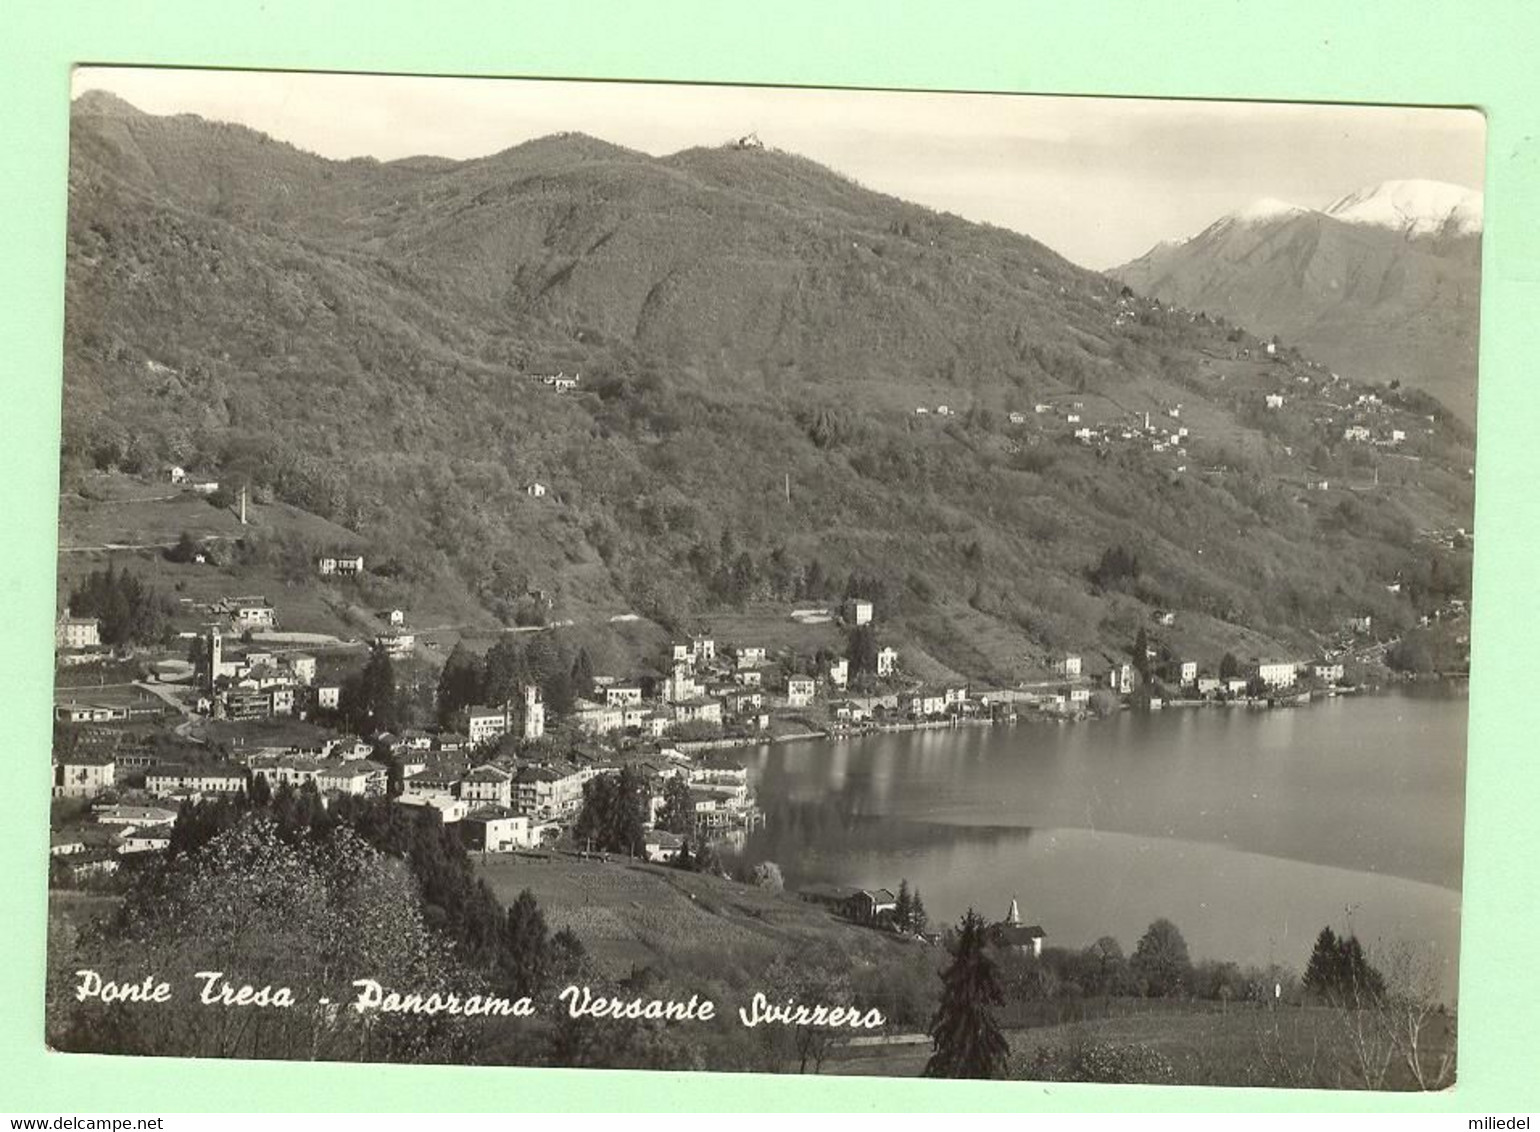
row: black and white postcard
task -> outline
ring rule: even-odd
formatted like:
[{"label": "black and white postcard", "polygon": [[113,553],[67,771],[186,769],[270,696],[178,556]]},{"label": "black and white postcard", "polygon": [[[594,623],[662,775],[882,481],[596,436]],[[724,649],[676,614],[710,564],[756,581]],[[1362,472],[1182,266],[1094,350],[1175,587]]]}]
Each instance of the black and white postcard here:
[{"label": "black and white postcard", "polygon": [[1456,1067],[1485,122],[1456,109],[89,67],[75,71],[70,146],[46,1042],[54,1050],[105,1054],[1396,1090],[1447,1089]]}]

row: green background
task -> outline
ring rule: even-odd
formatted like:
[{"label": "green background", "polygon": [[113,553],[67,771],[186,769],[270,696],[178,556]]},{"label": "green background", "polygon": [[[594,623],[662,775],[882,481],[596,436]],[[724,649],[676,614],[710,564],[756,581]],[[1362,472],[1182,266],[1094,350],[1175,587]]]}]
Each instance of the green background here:
[{"label": "green background", "polygon": [[[1537,577],[1533,563],[1540,408],[1527,380],[1540,346],[1540,144],[1540,18],[1533,3],[1288,0],[1015,3],[657,2],[651,4],[274,0],[264,3],[199,0],[29,0],[5,8],[0,129],[4,254],[0,256],[0,516],[0,868],[0,916],[7,953],[0,965],[0,1110],[86,1112],[577,1108],[1303,1110],[1498,1112],[1540,1107],[1540,953],[1537,733]],[[997,91],[1466,105],[1484,110],[1489,126],[1477,477],[1478,491],[1459,1085],[1436,1097],[892,1080],[119,1059],[50,1054],[42,1047],[47,797],[70,65],[96,63],[611,78]]]}]

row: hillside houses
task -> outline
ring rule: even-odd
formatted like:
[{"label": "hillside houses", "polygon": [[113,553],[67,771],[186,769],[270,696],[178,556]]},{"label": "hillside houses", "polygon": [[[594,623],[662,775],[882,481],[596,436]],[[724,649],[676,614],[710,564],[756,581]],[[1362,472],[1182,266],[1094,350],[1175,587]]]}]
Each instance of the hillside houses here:
[{"label": "hillside houses", "polygon": [[252,596],[228,598],[214,604],[212,610],[216,616],[222,615],[226,618],[232,631],[240,633],[275,629],[277,622],[276,611],[266,596]]},{"label": "hillside houses", "polygon": [[461,781],[467,776],[460,768],[449,764],[433,767],[427,767],[404,778],[403,785],[403,794],[407,796],[421,796],[443,795],[459,798]]},{"label": "hillside houses", "polygon": [[945,691],[941,689],[925,689],[908,694],[904,699],[909,719],[922,720],[940,716],[945,713],[946,701]]},{"label": "hillside houses", "polygon": [[212,625],[201,639],[194,671],[195,680],[206,692],[207,710],[217,718],[237,720],[258,720],[277,716],[304,715],[318,707],[337,707],[341,689],[336,689],[322,702],[315,686],[317,669],[315,656],[301,652],[277,653],[262,647],[229,645],[218,625]]},{"label": "hillside houses", "polygon": [[177,811],[170,808],[113,804],[99,807],[93,813],[98,824],[143,827],[168,828],[176,822]]},{"label": "hillside houses", "polygon": [[520,813],[544,819],[574,815],[581,806],[583,785],[597,773],[591,768],[559,763],[546,765],[532,765],[520,767],[514,779],[514,795],[516,807]]},{"label": "hillside houses", "polygon": [[344,553],[319,556],[316,561],[317,573],[324,577],[351,577],[361,574],[364,568],[364,559],[361,554]]},{"label": "hillside houses", "polygon": [[488,805],[468,810],[458,823],[463,842],[468,850],[486,853],[504,853],[537,847],[541,842],[541,827],[527,814],[518,812],[505,805]]},{"label": "hillside houses", "polygon": [[720,699],[701,697],[676,703],[671,707],[671,719],[676,724],[720,724],[723,719],[723,705]]},{"label": "hillside houses", "polygon": [[101,647],[100,628],[100,620],[96,618],[72,617],[67,607],[57,620],[55,627],[55,649],[60,650],[74,650],[97,649]]},{"label": "hillside houses", "polygon": [[1124,695],[1132,693],[1135,687],[1133,665],[1126,663],[1119,663],[1111,666],[1106,675],[1105,680],[1107,688],[1115,694]]},{"label": "hillside houses", "polygon": [[445,826],[456,825],[468,815],[471,809],[470,804],[449,794],[436,793],[430,794],[403,794],[394,799],[394,804],[402,807],[411,812],[431,811],[437,814],[440,822]]},{"label": "hillside houses", "polygon": [[116,778],[116,759],[113,755],[101,752],[83,751],[60,757],[55,761],[52,793],[55,798],[92,798],[112,788]]},{"label": "hillside houses", "polygon": [[1298,666],[1292,661],[1269,661],[1259,662],[1254,666],[1254,674],[1262,683],[1271,688],[1290,688],[1297,682]]},{"label": "hillside houses", "polygon": [[54,719],[58,722],[76,724],[126,722],[131,718],[131,709],[124,704],[104,704],[82,703],[73,700],[66,703],[57,703],[54,708]]},{"label": "hillside houses", "polygon": [[604,702],[610,707],[620,707],[640,705],[643,701],[643,689],[639,682],[627,681],[608,685],[603,689],[604,695]]},{"label": "hillside houses", "polygon": [[572,717],[579,729],[591,735],[602,736],[622,731],[625,726],[625,712],[621,705],[579,699],[575,702]]},{"label": "hillside houses", "polygon": [[177,812],[166,808],[123,805],[106,805],[96,807],[71,823],[68,828],[53,830],[50,836],[50,869],[55,882],[63,880],[71,884],[84,884],[116,873],[121,859],[163,852],[169,848]]},{"label": "hillside houses", "polygon": [[786,682],[786,702],[788,707],[797,708],[809,706],[813,701],[816,691],[816,682],[812,677],[800,676],[790,676]]},{"label": "hillside houses", "polygon": [[512,807],[514,791],[514,774],[496,765],[489,764],[475,768],[458,779],[458,796],[467,802],[505,808]]},{"label": "hillside houses", "polygon": [[320,795],[380,796],[387,790],[387,770],[381,763],[363,759],[322,758],[290,753],[257,755],[246,760],[246,769],[251,783],[262,777],[270,789],[314,787]]},{"label": "hillside houses", "polygon": [[240,793],[246,789],[248,774],[244,767],[230,764],[213,764],[198,766],[170,765],[153,768],[146,775],[145,788],[150,794],[160,798],[213,796]]},{"label": "hillside houses", "polygon": [[[757,711],[771,705],[800,710],[814,705],[826,690],[833,695],[847,690],[857,678],[851,657],[833,656],[815,672],[808,672],[805,660],[795,657],[797,670],[788,672],[785,655],[778,664],[765,646],[752,644],[722,645],[706,635],[697,635],[687,642],[676,641],[669,647],[668,674],[663,681],[660,699],[664,705],[675,705],[703,699],[722,700],[724,724],[751,708]],[[848,627],[872,625],[873,605],[868,599],[852,599],[841,606],[840,617]],[[882,646],[869,663],[876,669],[868,677],[883,680],[894,677],[899,653],[890,646]],[[734,688],[758,693],[752,697],[735,694]],[[632,687],[633,682],[621,681],[611,687]],[[637,693],[628,691],[624,694],[633,699]]]},{"label": "hillside houses", "polygon": [[317,789],[322,795],[341,794],[357,796],[383,795],[387,786],[387,773],[384,767],[372,762],[360,761],[329,760],[321,763],[313,779]]},{"label": "hillside houses", "polygon": [[830,706],[831,715],[835,722],[846,725],[858,725],[872,718],[870,710],[853,700],[834,701]]},{"label": "hillside houses", "polygon": [[375,636],[373,643],[375,647],[383,651],[385,655],[394,660],[403,659],[411,655],[416,645],[416,637],[414,633],[398,628],[392,628]]},{"label": "hillside houses", "polygon": [[498,738],[510,732],[513,726],[512,713],[508,704],[496,705],[471,705],[461,710],[455,719],[456,730],[463,732],[473,746]]},{"label": "hillside houses", "polygon": [[581,379],[581,374],[568,375],[563,371],[553,374],[538,374],[530,376],[543,386],[557,393],[569,393],[575,391],[579,386]]},{"label": "hillside houses", "polygon": [[867,889],[841,885],[811,884],[800,889],[798,894],[804,901],[824,906],[844,918],[863,924],[876,926],[887,922],[897,908],[897,897],[891,890],[884,888]]}]

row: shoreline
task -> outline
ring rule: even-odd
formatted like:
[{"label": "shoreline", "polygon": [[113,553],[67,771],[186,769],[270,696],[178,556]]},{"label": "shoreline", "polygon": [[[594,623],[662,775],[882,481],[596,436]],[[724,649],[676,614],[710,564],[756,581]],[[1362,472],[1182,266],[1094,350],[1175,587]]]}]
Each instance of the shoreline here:
[{"label": "shoreline", "polygon": [[[1012,703],[1009,717],[959,717],[947,720],[903,721],[855,726],[838,726],[774,736],[744,736],[673,743],[674,748],[687,755],[709,750],[768,747],[781,744],[827,740],[857,740],[882,734],[981,727],[1074,723],[1099,720],[1138,709],[1126,702],[1120,704],[1117,712],[1104,717],[1083,709],[1072,712],[1055,712],[1036,709],[1018,711]],[[1423,687],[1436,683],[1455,687],[1469,684],[1469,675],[1432,674],[1425,676],[1405,676],[1380,683],[1318,689],[1274,697],[1214,698],[1171,700],[1147,711],[1217,709],[1279,710],[1312,706],[1318,700],[1377,694],[1398,686]],[[992,690],[982,695],[999,694],[1013,690]]]}]

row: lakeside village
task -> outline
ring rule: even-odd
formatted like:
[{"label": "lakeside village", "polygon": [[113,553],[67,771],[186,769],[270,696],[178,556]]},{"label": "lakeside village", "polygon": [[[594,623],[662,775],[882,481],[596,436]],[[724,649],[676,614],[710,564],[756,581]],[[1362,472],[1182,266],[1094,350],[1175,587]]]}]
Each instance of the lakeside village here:
[{"label": "lakeside village", "polygon": [[[77,885],[115,873],[124,860],[167,850],[181,804],[256,790],[313,789],[324,803],[338,796],[389,796],[397,806],[431,810],[459,830],[468,850],[483,854],[585,852],[574,831],[589,782],[628,769],[645,785],[645,838],[634,855],[667,864],[693,845],[740,845],[764,818],[752,795],[746,768],[729,750],[769,742],[1040,719],[1073,720],[1120,710],[1207,704],[1283,706],[1355,690],[1348,673],[1352,636],[1371,630],[1367,616],[1348,627],[1335,659],[1238,661],[1228,654],[1213,673],[1138,636],[1145,662],[1067,655],[1056,658],[1051,682],[983,692],[960,683],[921,687],[905,676],[898,650],[880,643],[873,602],[855,597],[835,610],[793,610],[793,619],[837,622],[848,633],[847,655],[819,654],[817,674],[794,671],[795,658],[752,643],[722,644],[704,634],[673,644],[658,665],[664,678],[591,674],[563,716],[550,710],[537,683],[523,683],[506,703],[459,705],[444,728],[347,732],[348,679],[357,680],[356,661],[295,647],[266,598],[219,599],[202,610],[214,619],[189,637],[189,660],[130,649],[146,678],[113,685],[61,687],[56,691],[53,791],[57,804],[51,848],[56,882]],[[102,646],[100,619],[67,615],[55,625],[59,672],[114,660]],[[876,923],[894,899],[885,889],[803,893],[857,921]],[[419,645],[402,611],[394,610],[372,644],[368,668],[408,660]],[[363,570],[361,555],[323,556],[315,567],[324,577]],[[1155,611],[1155,626],[1175,624],[1174,613]]]}]

